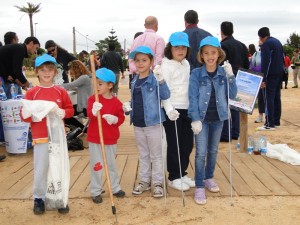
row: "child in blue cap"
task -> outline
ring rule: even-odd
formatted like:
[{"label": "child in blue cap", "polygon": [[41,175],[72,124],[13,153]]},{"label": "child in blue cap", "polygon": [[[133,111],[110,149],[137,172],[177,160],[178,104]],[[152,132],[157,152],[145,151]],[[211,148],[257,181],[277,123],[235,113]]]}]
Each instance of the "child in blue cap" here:
[{"label": "child in blue cap", "polygon": [[[162,73],[163,76],[169,87],[171,94],[170,100],[163,101],[163,105],[167,115],[174,114],[169,116],[163,124],[166,132],[167,148],[167,159],[168,181],[168,186],[177,190],[181,190],[186,191],[190,189],[190,187],[195,187],[195,181],[187,176],[187,170],[189,163],[189,158],[193,148],[193,141],[194,137],[193,132],[191,129],[191,119],[187,116],[189,103],[188,94],[190,71],[190,67],[189,62],[185,59],[188,57],[190,50],[188,35],[183,32],[173,32],[171,35],[164,51],[165,57],[162,61],[161,67],[156,65],[154,73]],[[179,164],[178,151],[179,145],[180,158],[180,162]],[[176,112],[180,115],[175,118]],[[176,142],[178,137],[178,146]],[[176,122],[172,121],[177,118]]]},{"label": "child in blue cap", "polygon": [[[45,211],[45,206],[44,202],[47,188],[47,177],[49,164],[48,141],[49,143],[46,117],[41,120],[43,121],[35,121],[30,112],[27,112],[24,107],[21,112],[21,118],[26,122],[30,123],[34,148],[34,185],[33,190],[34,206],[33,210],[34,214],[43,214]],[[40,84],[32,88],[27,91],[24,98],[28,100],[43,100],[55,102],[58,107],[55,112],[61,119],[73,117],[74,112],[73,105],[66,90],[59,86],[53,85],[53,80],[57,73],[57,62],[52,56],[45,54],[44,55],[37,57],[35,61],[35,72],[38,77]],[[69,212],[68,204],[65,208],[58,209],[59,213],[65,214]]]},{"label": "child in blue cap", "polygon": [[102,123],[103,137],[106,153],[107,166],[108,166],[112,190],[114,196],[119,197],[125,197],[125,192],[120,188],[119,179],[115,157],[116,157],[117,146],[117,142],[120,136],[119,127],[125,120],[124,112],[122,108],[122,103],[114,96],[112,91],[116,81],[116,76],[112,71],[106,68],[101,68],[96,71],[97,89],[99,99],[99,103],[95,101],[95,96],[93,95],[88,98],[87,109],[87,114],[90,120],[87,133],[87,140],[89,145],[90,161],[90,175],[91,179],[90,188],[90,192],[94,203],[99,204],[103,201],[101,196],[102,190],[102,176],[104,168],[99,132],[97,117],[97,113],[100,109]]},{"label": "child in blue cap", "polygon": [[225,62],[223,67],[218,65],[225,59],[225,54],[221,48],[220,43],[216,37],[209,36],[201,40],[197,60],[204,65],[191,71],[189,87],[189,103],[188,114],[192,121],[191,125],[195,136],[196,151],[195,162],[195,184],[196,186],[194,199],[197,204],[206,204],[205,188],[212,192],[219,192],[219,187],[213,178],[217,158],[218,148],[224,120],[228,119],[228,98],[232,99],[236,96],[237,92],[235,77],[230,64]]},{"label": "child in blue cap", "polygon": [[154,54],[150,48],[146,46],[139,46],[129,54],[129,58],[134,60],[137,71],[137,76],[135,76],[131,83],[131,103],[130,122],[134,125],[134,129],[137,145],[139,152],[139,176],[140,180],[138,184],[134,189],[132,193],[136,195],[139,195],[151,189],[150,180],[151,176],[154,188],[153,193],[153,197],[161,197],[164,195],[163,188],[163,177],[164,175],[162,157],[161,123],[165,121],[165,116],[164,112],[160,106],[162,100],[167,100],[170,96],[170,92],[165,81],[161,75],[155,77],[153,73],[150,69],[153,63]]}]

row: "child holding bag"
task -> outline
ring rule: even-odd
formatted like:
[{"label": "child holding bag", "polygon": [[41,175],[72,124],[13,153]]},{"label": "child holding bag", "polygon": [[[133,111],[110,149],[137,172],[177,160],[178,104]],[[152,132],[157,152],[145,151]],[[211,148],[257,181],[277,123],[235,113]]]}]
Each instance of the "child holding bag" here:
[{"label": "child holding bag", "polygon": [[[35,121],[30,112],[26,111],[24,107],[21,111],[21,118],[26,122],[30,123],[34,148],[33,150],[34,164],[34,185],[33,190],[34,206],[33,210],[34,214],[43,214],[45,211],[45,202],[44,204],[47,188],[47,175],[49,166],[48,139],[48,134],[46,118],[43,118],[42,121]],[[73,116],[74,112],[73,106],[69,96],[66,90],[59,86],[53,85],[53,80],[57,73],[57,61],[51,56],[44,54],[44,55],[37,57],[35,61],[35,72],[39,79],[40,84],[28,90],[25,95],[25,99],[30,100],[43,100],[55,102],[59,106],[55,110],[56,115],[62,119],[65,118],[69,118]],[[58,209],[58,212],[64,214],[69,212],[69,208],[67,204],[66,207]]]},{"label": "child holding bag", "polygon": [[213,178],[217,158],[218,148],[224,120],[228,119],[228,98],[233,99],[237,93],[237,88],[233,71],[229,63],[224,63],[224,68],[218,65],[225,59],[225,55],[217,38],[209,36],[201,40],[197,58],[200,63],[204,63],[202,67],[192,70],[189,86],[189,103],[188,113],[192,121],[192,129],[195,135],[196,150],[195,163],[195,183],[196,187],[194,199],[197,204],[206,204],[205,188],[212,192],[219,192],[219,187]]},{"label": "child holding bag", "polygon": [[100,110],[102,118],[101,119],[102,123],[103,137],[106,154],[106,159],[110,177],[113,195],[117,197],[125,197],[125,192],[120,188],[119,179],[115,157],[116,157],[117,146],[117,142],[120,136],[119,127],[125,120],[124,112],[122,108],[122,103],[112,94],[113,87],[116,82],[116,76],[111,70],[104,68],[96,70],[97,90],[99,98],[99,102],[95,102],[95,95],[89,97],[87,105],[87,114],[90,120],[87,135],[87,140],[89,145],[90,161],[90,173],[91,175],[90,192],[94,203],[99,204],[103,201],[101,196],[102,190],[102,177],[104,168],[103,165],[103,158],[101,149],[98,123],[97,118],[97,112]]}]

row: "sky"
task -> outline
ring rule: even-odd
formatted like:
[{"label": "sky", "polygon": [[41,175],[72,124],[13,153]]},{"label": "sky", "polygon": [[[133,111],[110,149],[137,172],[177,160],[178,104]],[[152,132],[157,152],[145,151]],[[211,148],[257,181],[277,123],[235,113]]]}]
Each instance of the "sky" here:
[{"label": "sky", "polygon": [[1,1],[0,14],[0,40],[3,44],[3,35],[8,31],[15,31],[19,37],[20,42],[24,41],[26,37],[30,36],[30,28],[28,15],[18,11],[14,6],[27,6],[27,1],[36,5],[41,3],[41,11],[33,16],[34,29],[36,36],[39,40],[43,49],[47,40],[54,40],[58,45],[73,53],[73,27],[75,27],[76,41],[76,52],[78,53],[83,50],[89,50],[96,49],[95,43],[106,38],[112,28],[116,31],[116,35],[122,47],[130,48],[135,32],[144,31],[144,21],[147,16],[153,16],[157,17],[159,25],[158,34],[163,37],[167,44],[171,32],[184,31],[184,15],[186,11],[192,9],[198,12],[199,18],[198,26],[206,30],[220,39],[220,24],[224,21],[231,21],[234,26],[234,37],[248,46],[250,44],[258,45],[258,39],[257,32],[260,28],[265,26],[269,27],[272,36],[278,39],[284,44],[292,33],[300,34],[300,5],[299,0],[274,0],[270,1],[254,0],[216,0],[212,1],[192,0],[114,0],[107,1],[101,0],[87,0],[83,1],[73,0],[12,0],[8,1]]}]

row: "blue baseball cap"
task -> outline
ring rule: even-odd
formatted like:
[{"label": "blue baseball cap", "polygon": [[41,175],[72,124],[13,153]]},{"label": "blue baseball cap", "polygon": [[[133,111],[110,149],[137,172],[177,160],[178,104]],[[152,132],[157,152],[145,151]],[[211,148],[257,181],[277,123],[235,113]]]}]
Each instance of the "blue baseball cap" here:
[{"label": "blue baseball cap", "polygon": [[189,42],[188,35],[184,32],[176,32],[172,33],[169,39],[170,44],[173,46],[181,46],[190,47]]},{"label": "blue baseball cap", "polygon": [[136,54],[138,53],[149,54],[153,56],[154,58],[154,54],[152,50],[147,46],[140,46],[136,48],[129,54],[129,58],[132,59],[134,59]]},{"label": "blue baseball cap", "polygon": [[208,45],[210,46],[217,47],[221,47],[219,40],[215,37],[211,36],[207,36],[206,38],[202,39],[200,43],[199,49],[200,51],[201,47]]},{"label": "blue baseball cap", "polygon": [[38,67],[47,62],[53,63],[56,66],[59,64],[57,63],[55,58],[47,54],[43,54],[43,55],[36,58],[35,61],[35,67]]},{"label": "blue baseball cap", "polygon": [[106,68],[102,68],[97,70],[96,71],[96,77],[101,80],[105,82],[111,82],[115,84],[116,82],[116,76],[114,72]]}]

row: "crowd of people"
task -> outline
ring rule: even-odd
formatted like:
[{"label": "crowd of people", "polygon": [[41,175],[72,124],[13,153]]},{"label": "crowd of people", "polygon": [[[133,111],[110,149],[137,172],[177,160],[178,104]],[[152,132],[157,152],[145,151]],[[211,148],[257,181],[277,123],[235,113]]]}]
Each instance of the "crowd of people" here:
[{"label": "crowd of people", "polygon": [[[294,68],[294,88],[298,87],[297,78],[300,68],[299,52],[297,49],[291,61],[284,57],[283,47],[277,39],[271,36],[269,28],[263,27],[257,31],[260,50],[256,52],[255,45],[250,45],[248,50],[245,44],[233,38],[234,27],[232,22],[226,21],[220,23],[221,41],[198,26],[199,19],[196,11],[188,10],[184,16],[185,30],[171,33],[167,43],[158,34],[158,19],[150,15],[144,20],[145,31],[136,34],[129,53],[130,89],[130,101],[121,103],[117,96],[119,79],[124,76],[124,66],[120,55],[115,52],[115,46],[111,44],[100,60],[95,54],[96,95],[92,95],[90,62],[86,60],[88,53],[83,50],[77,59],[52,40],[48,40],[45,45],[48,54],[37,57],[35,61],[35,71],[40,84],[28,90],[25,95],[26,100],[46,100],[56,102],[59,108],[54,112],[67,123],[75,124],[83,130],[87,129],[87,140],[89,144],[91,180],[90,191],[93,203],[101,204],[103,166],[104,162],[101,149],[105,146],[106,158],[109,170],[113,196],[124,197],[125,193],[120,186],[115,157],[117,149],[117,142],[120,137],[119,127],[125,120],[125,114],[130,114],[130,122],[133,126],[139,157],[139,182],[133,189],[132,194],[139,195],[153,187],[153,197],[158,198],[165,196],[162,144],[165,131],[167,147],[167,156],[168,186],[177,190],[184,191],[195,188],[194,200],[199,205],[207,204],[206,190],[219,193],[220,189],[214,177],[214,173],[220,141],[229,142],[233,139],[238,139],[240,134],[240,112],[228,107],[229,99],[234,99],[237,94],[236,74],[240,68],[262,73],[263,81],[258,99],[259,116],[254,122],[265,124],[257,130],[275,130],[280,126],[281,108],[280,91],[285,71],[292,64]],[[11,98],[9,88],[11,83],[18,85],[20,91],[29,87],[29,83],[22,71],[22,60],[30,54],[34,54],[41,45],[36,37],[27,37],[23,44],[18,44],[18,36],[11,31],[5,37],[5,42],[10,39],[11,43],[0,48],[0,73],[3,87],[8,98]],[[47,151],[48,138],[45,120],[36,121],[26,112],[22,111],[21,116],[24,121],[31,123],[34,148],[34,214],[41,214],[45,212],[46,177],[48,165],[44,162],[48,160]],[[194,142],[196,147],[195,162],[195,177],[188,176],[187,170]],[[89,118],[89,125],[77,124],[72,117],[76,114],[82,113]],[[77,89],[77,105],[74,109],[66,90]],[[59,86],[53,84],[53,80],[61,68],[63,83]],[[98,118],[100,112],[103,131],[103,144],[100,139]],[[57,209],[61,213],[69,213],[69,205]]]}]

